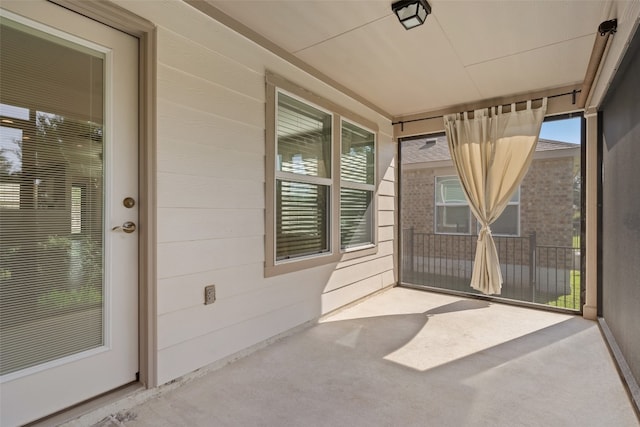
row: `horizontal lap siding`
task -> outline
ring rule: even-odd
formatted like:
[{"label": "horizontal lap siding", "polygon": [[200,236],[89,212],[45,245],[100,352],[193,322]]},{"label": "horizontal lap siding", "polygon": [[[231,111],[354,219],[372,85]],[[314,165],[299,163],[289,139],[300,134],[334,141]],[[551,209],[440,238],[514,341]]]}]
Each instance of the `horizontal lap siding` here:
[{"label": "horizontal lap siding", "polygon": [[157,181],[158,189],[158,209],[179,207],[186,208],[221,208],[254,209],[264,209],[264,192],[263,188],[264,182],[258,182],[245,179],[218,178],[202,176],[187,175],[188,171],[184,174],[166,173],[158,171]]},{"label": "horizontal lap siding", "polygon": [[158,279],[158,313],[163,315],[173,311],[182,310],[201,306],[201,299],[203,295],[203,284],[210,283],[217,283],[216,298],[220,301],[238,294],[254,292],[262,288],[263,261],[237,266],[229,266],[219,269],[211,269],[201,272],[195,272],[184,275]]},{"label": "horizontal lap siding", "polygon": [[[203,112],[168,100],[158,99],[158,115],[157,124],[158,134],[163,138],[157,141],[167,147],[169,141],[203,145],[208,148],[215,134],[216,148],[264,155],[264,144],[258,143],[264,134],[264,128],[246,123],[241,123],[209,113]],[[164,152],[158,152],[158,162],[162,161]],[[185,136],[185,129],[188,129],[188,140]]]},{"label": "horizontal lap siding", "polygon": [[[241,351],[394,283],[395,152],[390,121],[308,75],[182,2],[152,2],[116,1],[120,5],[158,25],[157,110],[157,196],[158,278],[157,289],[159,382],[163,383]],[[267,68],[315,93],[378,124],[380,128],[378,154],[378,250],[376,254],[279,276],[264,278],[265,150],[265,72]],[[203,305],[203,287],[209,284],[216,284],[216,303]]]},{"label": "horizontal lap siding", "polygon": [[175,242],[160,244],[158,248],[158,278],[165,278],[231,266],[238,266],[263,261],[262,236],[252,236],[250,237],[236,237],[224,239],[212,239],[191,241]]},{"label": "horizontal lap siding", "polygon": [[164,244],[173,242],[231,238],[236,237],[247,237],[261,235],[264,230],[263,211],[259,209],[201,209],[179,208],[164,208],[158,214],[158,241]]},{"label": "horizontal lap siding", "polygon": [[161,368],[161,382],[165,382],[244,350],[278,334],[286,331],[309,320],[309,313],[315,311],[318,302],[308,299],[302,302],[256,317],[252,317],[222,329],[214,329],[209,333],[159,351],[158,362]]},{"label": "horizontal lap siding", "polygon": [[381,131],[379,135],[378,160],[378,173],[379,177],[377,206],[378,212],[378,249],[375,255],[350,260],[339,263],[329,279],[322,297],[322,312],[326,313],[381,289],[396,283],[394,268],[395,252],[394,248],[395,200],[395,150],[391,136]]}]

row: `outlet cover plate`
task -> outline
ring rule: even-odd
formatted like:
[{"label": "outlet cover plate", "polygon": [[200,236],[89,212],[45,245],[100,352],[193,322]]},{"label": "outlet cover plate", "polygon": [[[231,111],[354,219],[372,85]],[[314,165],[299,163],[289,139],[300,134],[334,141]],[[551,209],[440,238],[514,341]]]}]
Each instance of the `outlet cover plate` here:
[{"label": "outlet cover plate", "polygon": [[206,305],[214,303],[216,299],[215,286],[216,285],[209,285],[204,287],[204,304]]}]

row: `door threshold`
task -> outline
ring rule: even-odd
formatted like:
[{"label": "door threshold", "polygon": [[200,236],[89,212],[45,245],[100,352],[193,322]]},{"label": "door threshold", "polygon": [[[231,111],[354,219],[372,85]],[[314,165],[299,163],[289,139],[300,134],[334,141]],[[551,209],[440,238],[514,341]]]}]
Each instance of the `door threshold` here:
[{"label": "door threshold", "polygon": [[86,415],[91,414],[100,419],[95,420],[96,423],[113,413],[118,412],[118,408],[122,406],[123,401],[141,393],[147,389],[141,382],[133,382],[110,391],[48,416],[25,425],[25,427],[41,427],[58,426],[67,424],[72,425],[81,425],[73,422]]}]

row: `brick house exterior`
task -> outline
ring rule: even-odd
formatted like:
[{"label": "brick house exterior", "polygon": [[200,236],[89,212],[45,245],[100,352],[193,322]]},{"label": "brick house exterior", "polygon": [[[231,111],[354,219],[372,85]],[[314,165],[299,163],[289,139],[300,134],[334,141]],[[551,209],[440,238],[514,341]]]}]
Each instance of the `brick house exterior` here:
[{"label": "brick house exterior", "polygon": [[[504,281],[502,294],[510,298],[542,302],[570,292],[570,272],[579,268],[579,252],[572,248],[574,235],[579,227],[574,222],[574,213],[580,204],[574,181],[579,175],[580,145],[542,139],[538,142],[531,166],[520,186],[519,210],[516,235],[502,236],[493,230]],[[471,223],[467,233],[436,232],[436,177],[455,177],[456,173],[450,157],[445,135],[401,142],[401,213],[403,268],[403,280],[442,288],[467,291],[477,240],[478,222],[470,212]]]},{"label": "brick house exterior", "polygon": [[[562,246],[571,246],[574,233],[573,213],[574,214],[574,179],[579,172],[580,145],[563,142],[541,139],[538,143],[532,164],[520,187],[520,237],[524,237],[536,232],[537,245]],[[456,175],[450,156],[445,135],[433,138],[424,138],[402,142],[401,153],[402,168],[401,173],[401,201],[402,229],[413,228],[415,232],[426,233],[434,233],[435,198],[434,193],[436,177]],[[476,221],[472,214],[471,234],[476,235],[477,227]]]}]

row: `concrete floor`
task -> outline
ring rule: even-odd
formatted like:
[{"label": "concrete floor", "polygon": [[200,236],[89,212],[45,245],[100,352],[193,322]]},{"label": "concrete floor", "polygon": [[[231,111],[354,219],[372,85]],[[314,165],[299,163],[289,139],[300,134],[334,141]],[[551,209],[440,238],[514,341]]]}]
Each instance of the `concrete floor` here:
[{"label": "concrete floor", "polygon": [[117,413],[99,423],[98,427],[227,426],[614,426],[619,427],[640,425],[596,323],[573,316],[401,288],[394,288],[326,318],[317,325],[290,336],[233,363],[166,392],[125,412]]}]

